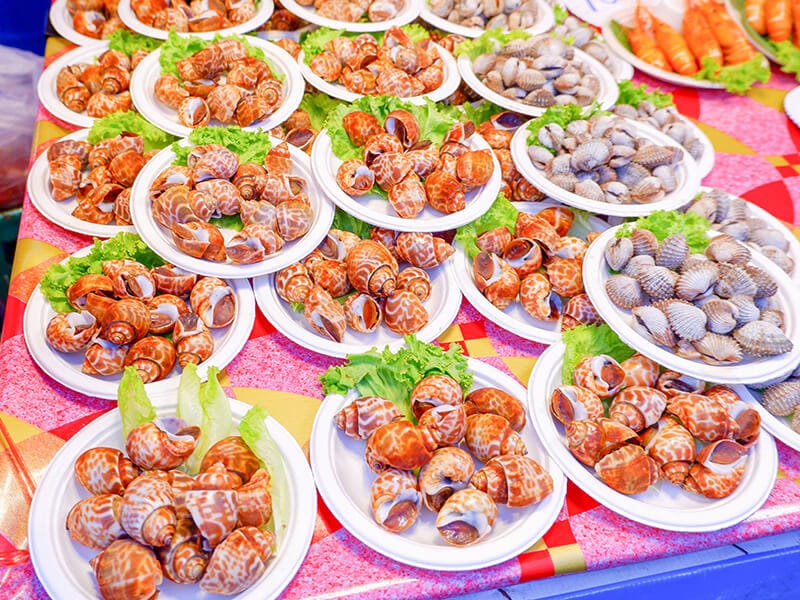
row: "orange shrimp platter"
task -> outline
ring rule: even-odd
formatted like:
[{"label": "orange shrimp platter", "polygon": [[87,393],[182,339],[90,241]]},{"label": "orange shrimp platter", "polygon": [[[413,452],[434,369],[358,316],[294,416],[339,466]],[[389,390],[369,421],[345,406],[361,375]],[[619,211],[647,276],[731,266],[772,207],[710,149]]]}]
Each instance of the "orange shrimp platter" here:
[{"label": "orange shrimp platter", "polygon": [[743,94],[755,81],[766,82],[770,74],[767,60],[752,44],[738,22],[731,16],[722,0],[691,0],[662,2],[637,2],[612,13],[602,29],[603,35],[612,49],[641,71],[661,80],[678,85],[700,88],[722,89]]}]

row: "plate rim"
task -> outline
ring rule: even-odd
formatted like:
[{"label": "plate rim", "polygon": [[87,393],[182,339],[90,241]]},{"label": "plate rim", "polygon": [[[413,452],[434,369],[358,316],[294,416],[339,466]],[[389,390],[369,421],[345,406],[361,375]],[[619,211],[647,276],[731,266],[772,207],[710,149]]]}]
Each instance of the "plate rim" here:
[{"label": "plate rim", "polygon": [[[717,500],[702,509],[692,511],[653,506],[633,496],[627,496],[612,489],[590,474],[588,468],[574,458],[564,445],[546,406],[550,392],[548,374],[555,373],[555,380],[560,380],[560,369],[565,347],[562,341],[546,349],[537,360],[529,378],[527,399],[529,412],[533,418],[534,425],[549,454],[574,484],[594,499],[603,507],[629,519],[649,526],[668,531],[687,532],[710,532],[726,528],[742,522],[761,508],[771,493],[777,476],[778,464],[777,450],[773,437],[766,431],[761,431],[756,446],[759,458],[758,468],[752,466],[748,470],[752,478],[764,473],[770,473],[763,481],[756,479],[752,485],[759,492],[753,504],[736,516],[719,520],[715,523],[699,523],[692,525],[685,525],[687,515],[700,512],[719,513],[720,507],[736,501],[736,492],[728,497]],[[553,450],[550,443],[552,437],[557,437],[557,448]],[[674,512],[672,522],[662,519]],[[737,393],[746,392],[742,386],[736,386]],[[642,505],[642,512],[634,511],[637,505]],[[609,496],[614,501],[615,507],[608,504]],[[748,459],[748,463],[756,457],[755,452]],[[579,477],[572,476],[577,472]]]},{"label": "plate rim", "polygon": [[72,20],[66,7],[66,0],[55,0],[48,11],[49,20],[53,27],[59,35],[68,41],[79,46],[83,46],[104,40],[101,38],[95,38],[79,33],[70,22]]},{"label": "plate rim", "polygon": [[[454,34],[463,36],[467,38],[476,38],[485,33],[486,29],[474,27],[469,27],[452,23],[446,19],[435,15],[431,9],[429,0],[420,0],[421,6],[419,18],[434,27],[443,31]],[[551,6],[544,0],[536,0],[537,6],[537,10],[544,16],[532,26],[522,30],[535,35],[544,33],[552,29],[555,24],[554,14]],[[507,29],[502,31],[511,31]]]},{"label": "plate rim", "polygon": [[[309,493],[315,486],[312,472],[299,444],[284,426],[270,415],[264,422],[280,449],[282,462],[288,475],[295,507],[291,517],[300,516],[296,520],[299,527],[293,528],[299,535],[293,535],[283,540],[282,549],[286,554],[286,561],[294,561],[288,568],[276,571],[276,565],[283,566],[278,561],[283,554],[279,551],[265,574],[263,584],[270,579],[278,583],[268,595],[255,595],[257,583],[234,597],[240,600],[247,598],[274,599],[287,587],[304,561],[310,547],[314,531],[314,519],[302,518],[310,514],[317,515],[317,493]],[[35,514],[40,511],[39,504],[44,503],[41,512],[52,513],[51,522],[61,510],[53,511],[45,492],[52,487],[54,492],[69,486],[72,479],[72,470],[68,469],[58,472],[52,467],[57,461],[70,462],[70,457],[114,425],[120,426],[113,431],[121,433],[118,408],[114,408],[86,425],[65,443],[52,458],[38,485],[31,504],[27,530],[30,547],[31,560],[35,571],[46,591],[55,597],[63,593],[63,583],[76,583],[72,571],[62,574],[67,576],[51,586],[48,576],[52,573],[55,560],[41,565],[39,547],[46,542],[52,542],[48,535],[55,537],[64,536],[66,549],[74,545],[84,548],[71,540],[62,526],[53,530],[42,527],[34,527]],[[158,414],[174,415],[177,400],[172,398],[166,402],[153,397],[151,400]],[[251,405],[228,396],[235,422],[239,422]],[[190,595],[199,593],[199,588],[195,587],[190,590],[182,586]],[[72,591],[79,591],[82,597],[85,590],[77,586]],[[45,554],[50,555],[55,551],[52,545]]]},{"label": "plate rim", "polygon": [[368,33],[384,31],[393,26],[401,26],[409,23],[416,19],[419,13],[419,0],[406,0],[404,7],[393,19],[377,22],[357,22],[339,21],[320,16],[316,10],[311,11],[294,0],[282,0],[284,8],[306,21],[315,25],[332,29],[343,29],[348,32],[361,33]]},{"label": "plate rim", "polygon": [[[561,469],[547,452],[535,428],[531,423],[532,417],[526,408],[528,438],[536,442],[541,458],[546,461],[546,469],[553,479],[553,493],[543,501],[549,512],[545,518],[539,518],[533,540],[529,533],[525,541],[510,545],[506,544],[508,532],[498,540],[491,540],[492,535],[472,546],[460,547],[437,546],[403,539],[402,534],[396,534],[385,531],[359,511],[343,511],[330,499],[339,500],[334,494],[340,491],[334,482],[335,472],[325,448],[340,433],[331,423],[334,412],[348,401],[347,397],[339,395],[340,400],[334,401],[334,396],[328,396],[323,402],[315,418],[309,443],[311,465],[318,491],[330,511],[339,520],[349,533],[376,552],[407,565],[450,572],[489,567],[517,556],[548,531],[557,520],[562,510],[566,496],[567,479]],[[496,386],[511,391],[521,399],[526,397],[523,385],[493,366],[467,356],[468,368],[480,379],[484,379]],[[489,559],[471,558],[469,563],[447,558],[451,555],[475,554],[487,549],[489,543],[503,550]],[[365,535],[361,528],[352,526],[353,521],[366,527],[370,535]],[[413,555],[425,549],[438,551],[432,554]],[[514,528],[520,527],[536,515],[532,514],[523,522],[518,521]],[[387,541],[384,545],[374,542],[373,536]],[[348,494],[345,499],[352,509],[353,499]],[[526,508],[536,511],[542,504],[537,504]],[[412,547],[401,553],[407,544]]]}]

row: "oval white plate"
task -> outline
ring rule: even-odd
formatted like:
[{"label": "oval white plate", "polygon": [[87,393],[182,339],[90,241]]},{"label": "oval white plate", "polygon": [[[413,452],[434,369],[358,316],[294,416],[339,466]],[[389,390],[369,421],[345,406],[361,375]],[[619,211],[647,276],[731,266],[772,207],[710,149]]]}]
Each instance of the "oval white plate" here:
[{"label": "oval white plate", "polygon": [[797,287],[780,268],[758,252],[753,252],[751,263],[767,272],[778,284],[778,291],[775,296],[784,311],[785,334],[793,341],[793,350],[778,356],[759,358],[748,355],[741,362],[727,365],[711,365],[698,360],[691,360],[674,354],[671,350],[647,340],[632,328],[633,316],[629,310],[619,308],[611,301],[605,290],[605,284],[610,274],[604,258],[604,249],[609,240],[614,237],[618,227],[614,227],[601,234],[590,246],[584,259],[583,270],[585,287],[591,301],[601,316],[623,342],[667,368],[695,377],[717,383],[733,384],[763,383],[778,379],[790,373],[800,360],[800,305]]},{"label": "oval white plate", "polygon": [[[420,19],[441,30],[468,38],[477,38],[487,30],[483,28],[469,27],[454,23],[433,13],[430,7],[430,0],[421,0],[421,4]],[[555,24],[553,11],[549,4],[543,0],[536,0],[537,10],[537,20],[535,24],[529,28],[525,29],[529,34],[536,35],[543,33],[551,29]]]},{"label": "oval white plate", "polygon": [[[505,310],[501,310],[488,301],[475,285],[473,274],[473,266],[461,243],[455,241],[456,254],[448,265],[461,291],[474,308],[486,318],[500,327],[523,338],[545,344],[553,344],[561,339],[561,320],[553,321],[543,321],[535,319],[525,312],[519,301],[515,300]],[[541,202],[515,202],[513,206],[522,212],[536,214],[545,208],[559,206],[559,203],[546,200]],[[595,231],[602,231],[610,225],[595,216],[589,216],[590,221]],[[568,234],[584,237],[589,231],[576,231],[572,228]]]},{"label": "oval white plate", "polygon": [[[32,358],[43,371],[59,383],[82,394],[102,398],[115,399],[121,374],[110,376],[95,376],[82,373],[81,368],[84,357],[84,352],[64,353],[56,351],[47,343],[45,333],[48,322],[56,313],[46,299],[37,285],[26,306],[23,320],[25,341]],[[233,323],[226,328],[210,329],[216,346],[210,357],[198,366],[199,375],[204,378],[208,367],[216,366],[222,369],[234,359],[247,341],[255,320],[255,303],[251,287],[247,281],[227,280],[236,295],[237,311]],[[146,384],[145,388],[150,396],[176,391],[179,383],[180,369],[177,364],[167,378]],[[77,251],[73,256],[85,256],[92,246]]]},{"label": "oval white plate", "polygon": [[800,127],[800,85],[791,90],[784,98],[784,104],[783,102],[784,110],[787,115],[797,127]]},{"label": "oval white plate", "polygon": [[[372,193],[357,197],[351,196],[343,191],[336,182],[336,173],[342,162],[331,150],[331,141],[326,129],[322,129],[316,138],[312,148],[311,159],[312,169],[319,185],[331,200],[344,211],[370,224],[398,231],[437,232],[452,229],[468,223],[477,218],[487,211],[497,196],[502,181],[499,163],[493,154],[494,171],[489,181],[482,187],[467,192],[465,209],[447,215],[435,210],[428,205],[414,219],[405,219],[397,215],[389,201],[380,195]],[[489,149],[489,144],[477,133],[468,139],[470,149]]]},{"label": "oval white plate", "polygon": [[[459,71],[464,82],[478,94],[484,98],[504,108],[526,115],[535,117],[543,114],[546,109],[534,106],[518,101],[507,98],[487,87],[475,74],[472,68],[472,61],[467,55],[461,55],[457,60]],[[607,109],[614,105],[619,95],[619,89],[616,81],[608,69],[601,63],[579,49],[574,48],[575,58],[580,60],[589,67],[589,72],[597,76],[600,82],[600,90],[595,100],[600,103],[602,109]]]},{"label": "oval white plate", "polygon": [[[570,480],[605,507],[632,520],[660,529],[689,532],[715,531],[737,524],[752,514],[765,502],[773,487],[778,467],[777,452],[773,438],[762,429],[757,443],[751,448],[744,476],[736,490],[728,497],[715,500],[685,491],[663,479],[659,480],[644,493],[628,496],[615,491],[600,480],[593,471],[574,458],[567,446],[563,426],[550,415],[549,400],[552,390],[562,383],[561,370],[565,346],[560,343],[547,349],[537,360],[528,383],[528,409],[537,432],[546,449]],[[744,400],[750,396],[744,386],[737,386],[736,391]]]},{"label": "oval white plate", "polygon": [[364,21],[353,22],[336,20],[321,16],[313,7],[301,5],[295,0],[280,0],[283,7],[307,22],[315,24],[321,27],[327,27],[333,29],[342,29],[346,31],[359,33],[368,32],[386,31],[391,27],[405,25],[416,19],[420,11],[421,0],[405,0],[404,6],[393,19],[378,22]]},{"label": "oval white plate", "polygon": [[[449,52],[440,46],[435,45],[442,61],[444,78],[440,86],[430,92],[420,96],[413,96],[402,99],[413,104],[424,105],[427,99],[436,102],[442,101],[456,91],[461,81],[455,59]],[[301,72],[306,81],[318,90],[331,96],[351,103],[364,95],[352,92],[343,85],[337,82],[327,82],[312,71],[311,67],[304,61],[304,55],[302,51],[296,60]]]},{"label": "oval white plate", "polygon": [[56,0],[52,5],[49,12],[49,16],[50,22],[58,34],[67,40],[80,46],[89,45],[103,41],[100,39],[90,37],[80,33],[74,29],[73,19],[66,7],[66,0]]},{"label": "oval white plate", "polygon": [[[725,89],[723,84],[670,72],[658,68],[642,60],[623,46],[612,30],[610,25],[612,20],[627,26],[632,26],[634,22],[634,13],[635,7],[627,7],[613,13],[607,21],[602,25],[602,34],[614,52],[629,62],[635,67],[645,73],[655,78],[675,85],[707,89]],[[658,17],[680,31],[682,30],[681,22],[684,12],[665,5],[660,5],[656,7],[650,7]]]},{"label": "oval white plate", "polygon": [[[55,598],[98,598],[97,584],[88,561],[98,552],[72,541],[64,526],[67,514],[73,505],[89,495],[76,481],[73,474],[73,462],[85,451],[93,447],[104,446],[125,450],[118,408],[93,421],[68,441],[54,457],[37,488],[30,510],[28,534],[32,562],[45,590]],[[313,477],[299,444],[278,421],[269,416],[265,423],[280,452],[287,479],[290,509],[286,525],[288,534],[277,540],[277,552],[268,563],[266,572],[256,583],[241,593],[230,598],[261,600],[276,598],[289,583],[303,562],[312,539],[317,505]],[[181,586],[165,578],[158,594],[158,599],[218,598],[200,590],[199,584]],[[234,421],[237,425],[251,406],[229,398]],[[174,416],[176,407],[174,396],[168,402],[157,404],[156,411],[159,416]]]},{"label": "oval white plate", "polygon": [[98,57],[108,49],[108,41],[94,40],[92,42],[69,51],[54,61],[44,70],[37,84],[37,94],[43,106],[54,116],[62,121],[81,127],[91,127],[97,119],[89,116],[84,111],[79,113],[67,108],[61,101],[57,92],[56,83],[59,72],[65,67],[80,63],[94,63]]},{"label": "oval white plate", "polygon": [[[259,262],[248,264],[234,264],[230,262],[217,262],[192,257],[180,251],[174,243],[171,232],[154,219],[149,196],[150,186],[160,173],[174,161],[175,155],[168,146],[149,161],[141,171],[132,188],[130,205],[131,215],[136,230],[150,247],[164,259],[191,272],[218,277],[235,279],[259,276],[276,271],[302,258],[313,250],[326,235],[333,219],[334,207],[319,190],[314,180],[307,155],[289,144],[292,161],[292,174],[301,177],[307,182],[309,200],[314,213],[314,220],[310,230],[302,237],[285,244],[282,249]],[[236,234],[235,230],[221,229],[226,243]],[[272,137],[273,146],[281,141]],[[187,140],[182,140],[180,144],[191,145]]]},{"label": "oval white plate", "polygon": [[[215,35],[234,35],[243,34],[256,29],[268,20],[272,14],[274,9],[273,0],[259,0],[254,17],[242,23],[227,28],[205,32],[175,32],[182,37],[195,36],[204,39],[213,39]],[[136,32],[157,39],[166,40],[170,31],[149,26],[140,21],[132,9],[131,4],[132,0],[120,0],[118,7],[118,14],[123,23]]]},{"label": "oval white plate", "polygon": [[698,173],[701,179],[707,176],[711,171],[715,163],[715,150],[708,136],[693,122],[684,116],[684,121],[689,127],[694,135],[703,144],[703,153],[699,161],[695,161],[697,165]]},{"label": "oval white plate", "polygon": [[[194,130],[180,123],[175,110],[157,100],[154,94],[155,84],[162,74],[159,62],[160,50],[156,50],[148,55],[135,69],[130,84],[131,96],[136,109],[150,122],[167,132],[182,137],[186,137]],[[267,131],[285,121],[297,108],[302,100],[305,84],[294,60],[288,53],[273,43],[254,36],[248,36],[247,40],[250,44],[263,50],[266,57],[279,74],[283,74],[283,101],[276,111],[262,120],[243,128],[247,130],[263,129]],[[212,120],[210,125],[222,125],[218,121]]]},{"label": "oval white plate", "polygon": [[[531,423],[531,414],[521,434],[530,456],[552,475],[554,491],[539,503],[524,508],[510,508],[498,504],[499,515],[491,533],[472,546],[460,547],[449,546],[439,535],[435,527],[435,514],[423,507],[417,522],[404,532],[398,534],[387,531],[374,522],[370,507],[370,487],[375,476],[364,460],[365,442],[347,437],[333,425],[333,416],[349,402],[344,396],[330,395],[324,400],[314,422],[310,444],[311,463],[318,489],[328,508],[351,533],[372,549],[402,563],[427,569],[454,571],[484,568],[516,556],[531,546],[551,527],[561,510],[566,490],[566,479],[547,454]],[[474,387],[494,386],[503,389],[521,400],[526,396],[524,387],[497,369],[472,358],[468,358],[469,369],[475,373]]]},{"label": "oval white plate", "polygon": [[[528,122],[517,129],[512,139],[510,149],[515,166],[524,177],[536,187],[549,196],[571,206],[599,214],[627,217],[636,217],[650,214],[656,210],[672,210],[684,205],[688,199],[693,198],[699,188],[700,180],[700,172],[694,159],[685,152],[679,168],[676,174],[678,186],[675,191],[665,195],[660,201],[643,204],[614,204],[592,200],[568,191],[551,182],[542,171],[534,166],[528,154]],[[639,135],[661,145],[680,147],[673,139],[650,126],[627,118]]]},{"label": "oval white plate", "polygon": [[[262,312],[281,333],[296,343],[306,348],[329,356],[344,357],[348,354],[365,352],[374,347],[388,346],[395,351],[404,344],[403,336],[392,332],[382,323],[374,333],[359,333],[348,326],[341,342],[337,342],[318,333],[311,328],[303,313],[294,311],[291,306],[278,296],[274,281],[274,273],[254,279],[253,284],[256,301]],[[432,342],[455,320],[461,303],[461,295],[448,270],[443,264],[427,271],[431,279],[431,295],[423,304],[429,314],[429,321],[416,335],[422,342]]]},{"label": "oval white plate", "polygon": [[754,401],[752,403],[761,416],[761,424],[763,429],[765,429],[776,438],[800,453],[800,434],[792,429],[790,425],[791,417],[782,417],[774,415],[767,410],[760,402],[761,390],[755,389],[748,387],[747,389]]},{"label": "oval white plate", "polygon": [[[73,216],[72,212],[77,206],[76,196],[60,201],[53,200],[49,168],[46,150],[36,160],[28,174],[26,190],[33,204],[40,214],[50,221],[68,230],[90,236],[105,238],[112,237],[122,231],[134,232],[134,226],[126,226],[92,223]],[[73,140],[86,141],[89,129],[82,129],[59,139],[62,140]]]}]

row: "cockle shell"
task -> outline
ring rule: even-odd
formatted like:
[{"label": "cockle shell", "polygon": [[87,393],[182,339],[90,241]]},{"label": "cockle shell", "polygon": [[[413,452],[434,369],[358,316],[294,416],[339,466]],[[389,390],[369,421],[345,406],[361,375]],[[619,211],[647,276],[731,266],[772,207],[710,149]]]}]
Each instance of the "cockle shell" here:
[{"label": "cockle shell", "polygon": [[791,351],[794,343],[786,336],[784,332],[771,322],[759,320],[747,323],[733,332],[733,336],[745,351],[756,356],[774,356]]},{"label": "cockle shell", "polygon": [[417,426],[407,420],[397,420],[384,424],[377,428],[367,440],[365,455],[366,462],[373,471],[379,473],[388,468],[395,468],[403,470],[412,470],[420,467],[429,461],[437,445],[431,433],[425,429]]},{"label": "cockle shell", "polygon": [[429,233],[417,232],[402,232],[397,235],[395,243],[396,250],[399,257],[416,267],[424,269],[431,269],[442,263],[454,253],[453,247],[444,240]]},{"label": "cockle shell", "polygon": [[551,394],[550,401],[551,412],[562,424],[566,425],[573,421],[580,420],[592,420],[604,416],[605,409],[598,395],[588,388],[577,385],[562,385],[556,387]]},{"label": "cockle shell", "polygon": [[488,494],[472,487],[455,492],[443,505],[436,518],[436,525],[437,529],[447,543],[458,546],[464,546],[476,542],[489,533],[498,515],[498,510],[496,504]]},{"label": "cockle shell", "polygon": [[122,497],[115,494],[99,494],[82,499],[71,508],[66,519],[66,527],[72,539],[85,546],[95,549],[103,549],[110,545],[113,541],[127,536],[120,522],[120,516]]},{"label": "cockle shell", "polygon": [[208,563],[209,553],[202,548],[198,530],[190,518],[180,518],[177,523],[175,534],[169,546],[159,548],[157,554],[162,565],[164,574],[171,580],[181,584],[194,583],[200,580]]},{"label": "cockle shell", "polygon": [[206,453],[200,466],[200,473],[206,471],[216,464],[221,463],[229,473],[235,477],[237,487],[249,481],[260,465],[259,460],[240,436],[228,436],[215,443]]},{"label": "cockle shell", "polygon": [[483,251],[476,255],[473,264],[473,269],[476,285],[479,291],[484,294],[489,301],[500,310],[505,309],[518,295],[520,288],[520,280],[516,271],[505,260],[494,254]]},{"label": "cockle shell", "polygon": [[673,234],[664,239],[659,245],[655,254],[655,265],[662,266],[671,269],[677,269],[686,259],[689,255],[690,251],[684,234]]},{"label": "cockle shell", "polygon": [[508,421],[499,415],[478,413],[471,415],[467,418],[467,432],[465,438],[468,447],[478,461],[487,462],[490,458],[503,454],[526,454],[525,444],[519,434],[511,428]]},{"label": "cockle shell", "polygon": [[636,278],[640,285],[643,292],[649,296],[654,300],[659,300],[668,299],[673,297],[675,284],[678,278],[678,274],[665,267],[655,266],[650,269],[645,270],[639,273]]},{"label": "cockle shell", "polygon": [[149,600],[157,595],[159,586],[163,580],[162,568],[153,551],[149,548],[129,539],[121,539],[113,542],[98,555],[89,561],[96,578],[99,591],[105,600]]},{"label": "cockle shell", "polygon": [[656,252],[658,248],[658,240],[652,232],[646,229],[637,228],[633,230],[630,236],[634,251],[634,255],[641,255],[643,254],[655,257]]},{"label": "cockle shell", "polygon": [[542,467],[539,463],[527,456],[501,455],[490,459],[488,463],[474,474],[470,481],[470,485],[481,491],[485,491],[495,502],[513,507],[526,506],[540,501],[552,493],[553,487],[552,477]]},{"label": "cockle shell", "polygon": [[573,381],[575,385],[587,388],[602,398],[607,398],[616,394],[623,384],[625,375],[624,371],[617,361],[608,355],[597,355],[586,357],[580,361],[573,371]]},{"label": "cockle shell", "polygon": [[694,439],[689,431],[673,418],[666,416],[659,419],[656,426],[644,433],[645,449],[659,466],[665,478],[673,484],[680,485],[684,480],[695,458],[696,451]]},{"label": "cockle shell", "polygon": [[202,590],[209,593],[226,594],[236,594],[250,586],[262,576],[266,569],[266,563],[272,554],[274,536],[271,532],[253,527],[242,527],[233,532],[215,548],[200,584]]},{"label": "cockle shell", "polygon": [[315,285],[307,294],[304,301],[304,314],[310,326],[319,333],[337,342],[341,342],[346,328],[346,317],[343,307],[322,287]]},{"label": "cockle shell", "polygon": [[609,407],[609,418],[625,425],[638,432],[656,423],[666,408],[667,400],[667,395],[653,387],[631,386],[620,391],[613,399]]},{"label": "cockle shell", "polygon": [[371,486],[370,503],[374,520],[388,531],[399,532],[409,528],[416,521],[421,503],[421,496],[417,488],[417,480],[413,473],[396,469],[388,469],[378,475]]},{"label": "cockle shell", "polygon": [[666,316],[675,335],[682,339],[689,341],[693,341],[701,339],[706,333],[706,328],[707,318],[704,312],[699,308],[688,302],[680,300],[667,300],[656,305]]},{"label": "cockle shell", "polygon": [[129,484],[124,492],[121,510],[121,522],[127,534],[140,543],[155,546],[165,546],[170,543],[174,534],[176,525],[175,500],[171,487],[167,482],[153,475],[147,474],[138,477]]},{"label": "cockle shell", "polygon": [[729,263],[739,265],[746,265],[751,259],[751,252],[747,247],[731,236],[726,234],[722,234],[714,237],[709,243],[705,250],[705,255],[720,263]]},{"label": "cockle shell", "polygon": [[438,447],[450,446],[459,444],[466,434],[467,422],[467,414],[464,404],[456,405],[442,404],[429,409],[420,417],[418,422],[419,426],[427,429],[434,438]]},{"label": "cockle shell", "polygon": [[87,311],[82,311],[78,313],[59,313],[53,316],[48,323],[45,334],[48,342],[53,348],[61,352],[75,352],[87,347],[100,331],[100,325],[95,317]]},{"label": "cockle shell", "polygon": [[675,284],[675,293],[678,298],[689,301],[692,301],[704,298],[710,295],[718,280],[719,274],[719,269],[715,263],[710,261],[704,261],[696,266],[682,270]]},{"label": "cockle shell", "polygon": [[636,445],[625,445],[602,457],[595,465],[595,470],[602,480],[613,489],[623,494],[632,495],[644,492],[661,477],[657,463],[645,453],[641,447]]},{"label": "cockle shell", "polygon": [[621,271],[621,274],[629,277],[636,278],[641,272],[654,266],[654,259],[651,255],[635,255],[631,257]]},{"label": "cockle shell", "polygon": [[606,292],[613,303],[622,308],[630,309],[647,304],[649,299],[636,279],[627,275],[619,274],[612,275],[606,280],[605,285]]},{"label": "cockle shell", "polygon": [[739,427],[723,405],[712,398],[696,393],[682,393],[671,397],[667,404],[667,412],[678,417],[683,425],[697,438],[706,442],[712,442],[726,438],[733,438]]},{"label": "cockle shell", "polygon": [[463,399],[467,415],[482,413],[496,414],[507,419],[511,428],[520,432],[526,424],[526,414],[525,407],[519,399],[501,389],[494,387],[475,388]]},{"label": "cockle shell", "polygon": [[723,439],[708,445],[697,455],[695,464],[691,468],[681,487],[689,491],[701,494],[708,498],[723,498],[729,496],[738,486],[745,471],[748,450],[733,440]]},{"label": "cockle shell", "polygon": [[710,364],[726,364],[735,363],[741,361],[743,357],[742,349],[735,339],[728,336],[715,333],[709,331],[700,339],[692,343],[695,349],[699,352],[703,361]]},{"label": "cockle shell", "polygon": [[457,490],[466,488],[474,471],[474,464],[471,456],[463,449],[453,446],[436,449],[431,458],[420,470],[418,484],[424,506],[437,513],[442,507],[447,499]]},{"label": "cockle shell", "polygon": [[764,391],[760,399],[763,406],[771,413],[778,416],[790,416],[800,404],[800,381],[794,380],[789,380],[770,385]]},{"label": "cockle shell", "polygon": [[411,409],[414,415],[418,419],[429,409],[442,404],[457,405],[463,403],[464,399],[463,392],[459,383],[450,376],[436,374],[427,376],[418,382],[412,391],[409,400]]},{"label": "cockle shell", "polygon": [[377,396],[363,396],[353,401],[340,410],[334,417],[334,421],[337,427],[350,437],[357,439],[367,439],[378,427],[401,417],[399,410],[391,401]]},{"label": "cockle shell", "polygon": [[427,310],[417,295],[409,290],[397,289],[384,299],[383,306],[384,323],[393,332],[404,335],[419,331],[427,325],[429,318]]},{"label": "cockle shell", "polygon": [[185,461],[194,450],[200,431],[199,427],[191,426],[182,419],[174,418],[159,418],[143,423],[131,429],[126,439],[126,450],[133,463],[144,470],[169,470],[177,467]]},{"label": "cockle shell", "polygon": [[384,245],[373,240],[362,240],[349,252],[345,260],[347,265],[348,277],[355,288],[363,293],[380,296],[387,296],[395,290],[398,271],[397,262]]}]

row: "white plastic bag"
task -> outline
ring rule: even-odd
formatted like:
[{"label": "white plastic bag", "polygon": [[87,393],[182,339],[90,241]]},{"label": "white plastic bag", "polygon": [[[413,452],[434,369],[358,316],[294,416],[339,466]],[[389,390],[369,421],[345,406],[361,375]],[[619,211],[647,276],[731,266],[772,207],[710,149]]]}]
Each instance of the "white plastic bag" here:
[{"label": "white plastic bag", "polygon": [[0,210],[21,204],[24,191],[27,167],[30,155],[38,104],[36,85],[43,66],[43,58],[30,52],[0,45]]}]

